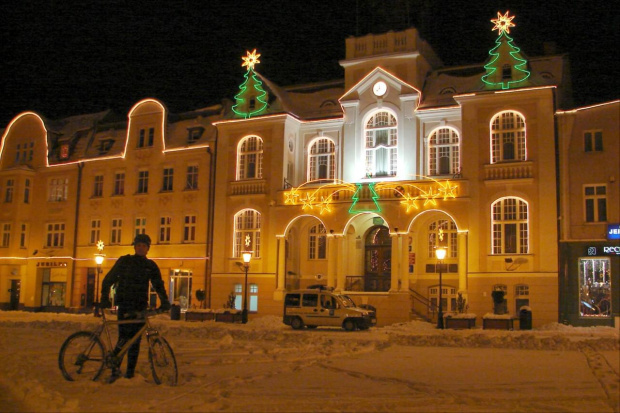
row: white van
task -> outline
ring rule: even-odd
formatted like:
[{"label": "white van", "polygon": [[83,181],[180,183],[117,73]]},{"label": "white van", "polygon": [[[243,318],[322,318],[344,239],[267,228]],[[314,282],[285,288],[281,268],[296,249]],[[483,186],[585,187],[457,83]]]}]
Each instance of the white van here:
[{"label": "white van", "polygon": [[307,289],[292,291],[287,293],[284,300],[284,311],[283,320],[284,324],[289,325],[294,329],[302,329],[305,325],[309,328],[315,328],[319,326],[332,326],[341,327],[348,331],[352,331],[356,329],[364,330],[376,324],[375,312],[357,307],[349,297],[331,292],[323,289]]}]

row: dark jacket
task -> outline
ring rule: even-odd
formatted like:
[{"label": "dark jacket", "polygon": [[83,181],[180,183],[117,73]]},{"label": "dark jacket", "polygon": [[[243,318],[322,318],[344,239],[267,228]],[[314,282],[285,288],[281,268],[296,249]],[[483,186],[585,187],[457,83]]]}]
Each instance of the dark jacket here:
[{"label": "dark jacket", "polygon": [[151,284],[159,296],[162,303],[168,303],[168,299],[162,278],[160,270],[156,263],[148,258],[137,255],[126,255],[119,258],[118,260],[105,277],[102,284],[102,297],[108,298],[112,285],[116,285],[115,304],[127,310],[135,310],[139,311],[147,308],[148,304],[149,283]]}]

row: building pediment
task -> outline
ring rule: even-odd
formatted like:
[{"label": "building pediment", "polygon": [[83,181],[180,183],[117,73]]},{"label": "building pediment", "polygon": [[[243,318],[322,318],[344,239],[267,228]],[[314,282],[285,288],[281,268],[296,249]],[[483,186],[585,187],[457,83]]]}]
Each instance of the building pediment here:
[{"label": "building pediment", "polygon": [[344,106],[348,102],[352,102],[371,99],[380,100],[400,100],[404,97],[417,97],[421,94],[416,88],[380,67],[377,67],[345,93],[339,100]]}]

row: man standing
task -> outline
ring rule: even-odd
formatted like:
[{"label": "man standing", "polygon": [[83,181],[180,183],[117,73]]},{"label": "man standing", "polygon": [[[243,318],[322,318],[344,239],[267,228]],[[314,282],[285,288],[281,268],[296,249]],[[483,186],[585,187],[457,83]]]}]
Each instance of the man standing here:
[{"label": "man standing", "polygon": [[[135,254],[122,256],[118,260],[105,277],[102,284],[102,290],[100,304],[100,308],[111,308],[111,303],[109,297],[111,287],[115,284],[115,303],[118,307],[118,320],[126,320],[137,319],[142,311],[147,309],[149,288],[149,283],[153,286],[161,301],[160,310],[165,311],[170,310],[170,305],[159,268],[155,262],[146,257],[151,245],[151,238],[145,234],[138,234],[135,238],[133,243]],[[128,341],[143,327],[144,323],[130,323],[128,324],[119,324],[119,337],[114,352],[118,353],[124,344]],[[133,378],[139,354],[141,337],[128,349],[126,378]],[[120,368],[114,368],[112,374],[112,381],[120,376]]]}]

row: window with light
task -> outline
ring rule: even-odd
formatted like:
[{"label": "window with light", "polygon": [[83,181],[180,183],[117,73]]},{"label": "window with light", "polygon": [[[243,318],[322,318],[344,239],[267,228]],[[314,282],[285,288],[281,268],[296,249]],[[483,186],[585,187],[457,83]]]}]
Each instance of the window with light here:
[{"label": "window with light", "polygon": [[527,254],[529,247],[528,206],[527,202],[519,198],[502,198],[492,204],[492,254]]},{"label": "window with light", "polygon": [[261,214],[257,211],[252,209],[246,209],[237,213],[234,218],[234,244],[233,257],[240,258],[243,251],[252,251],[253,258],[257,258],[260,257]]},{"label": "window with light", "polygon": [[526,161],[526,127],[525,118],[519,113],[512,111],[505,111],[496,115],[491,122],[491,163],[507,161]]},{"label": "window with light", "polygon": [[371,116],[365,125],[365,164],[366,174],[372,177],[385,176],[396,176],[397,172],[398,154],[397,146],[398,142],[398,134],[396,117],[389,112],[385,111],[380,111]]},{"label": "window with light", "polygon": [[333,180],[335,177],[335,144],[331,139],[325,138],[317,138],[310,144],[308,152],[308,181],[321,180]]},{"label": "window with light", "polygon": [[309,229],[308,252],[308,258],[312,260],[315,259],[326,259],[326,246],[327,242],[326,229],[323,224],[318,224],[313,226]]},{"label": "window with light", "polygon": [[248,136],[241,140],[238,147],[237,166],[237,180],[254,179],[262,179],[263,145],[263,140],[257,136]]},{"label": "window with light", "polygon": [[458,133],[455,129],[447,127],[442,127],[432,132],[429,138],[429,143],[428,154],[429,158],[428,169],[429,176],[444,175],[453,175],[459,173],[460,169],[460,160],[459,137]]}]

